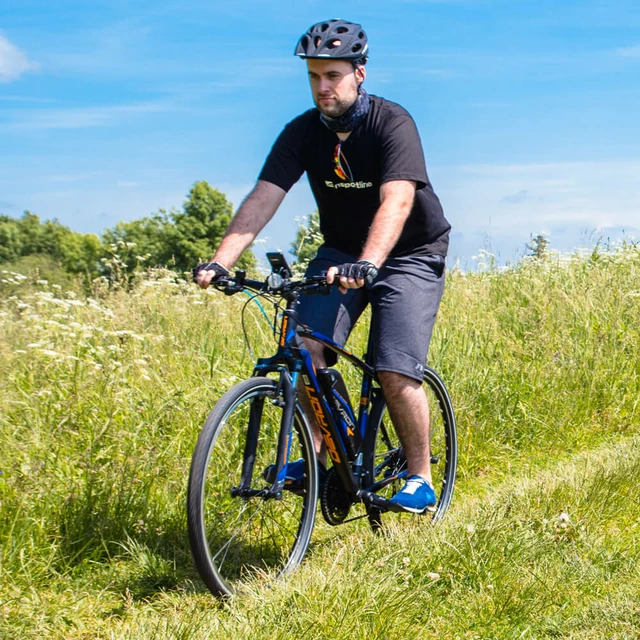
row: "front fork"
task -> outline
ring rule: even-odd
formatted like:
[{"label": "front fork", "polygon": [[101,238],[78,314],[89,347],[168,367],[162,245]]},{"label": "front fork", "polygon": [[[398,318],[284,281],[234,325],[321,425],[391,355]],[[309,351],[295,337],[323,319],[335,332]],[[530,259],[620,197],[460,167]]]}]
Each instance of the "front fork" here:
[{"label": "front fork", "polygon": [[[232,497],[261,497],[266,499],[273,498],[281,498],[286,476],[286,464],[289,455],[295,410],[296,396],[295,384],[298,374],[294,372],[291,378],[287,371],[279,369],[279,382],[273,402],[282,406],[283,410],[279,432],[275,466],[275,479],[270,488],[262,489],[251,489],[251,482],[253,475],[265,397],[261,397],[254,400],[251,406],[247,428],[240,485],[232,488],[231,493]],[[266,376],[266,371],[260,374]]]}]

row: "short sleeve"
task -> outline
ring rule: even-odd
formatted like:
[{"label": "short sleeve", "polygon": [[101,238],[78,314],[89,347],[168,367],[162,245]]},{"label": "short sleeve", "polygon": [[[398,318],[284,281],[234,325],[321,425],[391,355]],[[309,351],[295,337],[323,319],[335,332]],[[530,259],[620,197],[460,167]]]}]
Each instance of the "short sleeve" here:
[{"label": "short sleeve", "polygon": [[382,146],[381,183],[397,180],[411,180],[417,182],[417,189],[422,188],[428,184],[424,155],[418,131],[414,121],[408,113],[404,112],[393,117],[383,129]]},{"label": "short sleeve", "polygon": [[298,130],[296,119],[287,125],[276,140],[264,164],[258,179],[272,183],[288,192],[295,183],[299,180],[305,169],[302,160],[301,142],[303,137]]}]

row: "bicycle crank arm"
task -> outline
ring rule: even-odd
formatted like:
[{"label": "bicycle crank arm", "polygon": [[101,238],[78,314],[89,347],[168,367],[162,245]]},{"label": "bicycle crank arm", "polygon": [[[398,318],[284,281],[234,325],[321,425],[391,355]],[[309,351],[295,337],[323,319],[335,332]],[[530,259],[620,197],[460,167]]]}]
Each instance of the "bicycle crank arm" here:
[{"label": "bicycle crank arm", "polygon": [[366,490],[361,490],[356,494],[359,499],[365,504],[369,506],[374,507],[378,509],[383,512],[391,510],[393,508],[389,504],[388,500],[370,491]]}]

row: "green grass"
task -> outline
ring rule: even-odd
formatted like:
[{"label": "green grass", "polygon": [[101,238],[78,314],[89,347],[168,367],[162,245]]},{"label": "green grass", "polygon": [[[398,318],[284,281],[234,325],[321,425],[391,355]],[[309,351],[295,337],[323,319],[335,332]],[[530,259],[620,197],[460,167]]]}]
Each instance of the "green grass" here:
[{"label": "green grass", "polygon": [[[256,582],[243,594],[227,602],[216,602],[204,589],[192,567],[186,534],[185,495],[190,458],[200,426],[217,397],[251,370],[252,358],[245,346],[237,319],[246,299],[201,291],[164,273],[151,273],[128,293],[96,286],[89,300],[55,282],[46,284],[5,273],[0,307],[0,638],[400,638],[627,638],[640,636],[639,528],[640,414],[640,250],[629,244],[615,250],[522,263],[506,271],[450,272],[429,359],[448,384],[457,414],[460,451],[458,484],[450,512],[440,525],[431,528],[423,519],[408,517],[378,537],[361,522],[331,529],[319,521],[307,560],[299,570],[270,589]],[[247,323],[254,356],[273,352],[273,336],[259,308],[249,305]],[[350,349],[363,352],[367,329],[362,325],[351,338]],[[342,370],[350,386],[356,384],[353,372]]]}]

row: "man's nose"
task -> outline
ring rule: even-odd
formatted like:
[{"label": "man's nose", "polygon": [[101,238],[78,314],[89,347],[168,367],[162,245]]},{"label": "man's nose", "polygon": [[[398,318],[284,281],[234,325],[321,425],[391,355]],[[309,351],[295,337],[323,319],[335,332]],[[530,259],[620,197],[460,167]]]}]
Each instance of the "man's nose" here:
[{"label": "man's nose", "polygon": [[321,93],[326,93],[330,88],[330,84],[328,80],[324,78],[320,78],[318,82],[318,91]]}]

